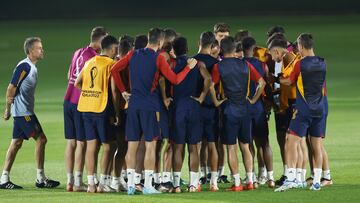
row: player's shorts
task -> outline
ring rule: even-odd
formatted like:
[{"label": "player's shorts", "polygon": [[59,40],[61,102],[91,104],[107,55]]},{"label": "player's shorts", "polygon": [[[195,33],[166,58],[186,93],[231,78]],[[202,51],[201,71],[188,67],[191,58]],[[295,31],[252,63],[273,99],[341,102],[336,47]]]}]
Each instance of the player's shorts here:
[{"label": "player's shorts", "polygon": [[256,114],[251,114],[251,118],[252,136],[254,137],[261,138],[268,137],[269,133],[268,122],[267,123],[266,113],[264,112]]},{"label": "player's shorts", "polygon": [[82,113],[84,124],[86,139],[87,141],[97,139],[102,143],[108,143],[115,140],[115,127],[113,124],[115,119],[112,111],[107,107],[104,112],[100,113],[90,113],[88,112]]},{"label": "player's shorts", "polygon": [[125,109],[121,110],[120,111],[120,123],[119,128],[121,128],[125,133],[126,124],[127,114],[127,110]]},{"label": "player's shorts", "polygon": [[199,104],[195,104],[198,106],[188,110],[176,111],[174,119],[174,127],[175,133],[171,135],[171,141],[176,144],[183,144],[187,143],[192,145],[197,144],[201,141],[202,137],[203,128],[202,126],[201,111],[201,107]]},{"label": "player's shorts", "polygon": [[219,128],[219,116],[218,109],[214,107],[211,107],[201,106],[201,117],[203,125],[202,139],[208,140],[206,141],[209,142],[217,142],[219,137],[218,138]]},{"label": "player's shorts", "polygon": [[86,140],[84,125],[83,119],[82,117],[82,113],[77,110],[77,105],[69,102],[68,101],[64,101],[63,109],[64,113],[64,125],[65,139],[75,139],[79,141],[83,141]]},{"label": "player's shorts", "polygon": [[122,109],[121,111],[120,109],[119,116],[120,122],[118,126],[114,126],[114,131],[119,133],[115,133],[116,138],[119,142],[121,140],[122,142],[125,138],[125,134],[126,122],[127,112],[126,114],[127,110],[126,109]]},{"label": "player's shorts", "polygon": [[143,134],[144,136],[144,140],[148,142],[156,141],[160,139],[161,139],[160,132],[159,124],[160,120],[160,113],[155,111],[149,110],[143,110],[133,109],[129,108],[127,111],[126,130],[126,140],[129,141],[140,141]]},{"label": "player's shorts", "polygon": [[167,110],[165,106],[163,105],[161,105],[160,110],[160,120],[159,125],[161,132],[161,138],[164,139],[168,139],[169,137],[170,130],[169,119],[169,111],[171,110]]},{"label": "player's shorts", "polygon": [[224,127],[224,133],[222,136],[221,140],[223,144],[232,145],[236,144],[238,139],[241,143],[250,143],[251,139],[251,120],[250,115],[246,115],[239,117],[236,116],[232,114],[224,114],[224,123],[223,121]]},{"label": "player's shorts", "polygon": [[27,140],[32,137],[33,138],[36,140],[43,132],[42,128],[36,116],[37,115],[29,115],[31,116],[26,116],[14,117],[13,137],[13,139],[23,139]]},{"label": "player's shorts", "polygon": [[286,109],[285,112],[279,113],[275,113],[275,119],[276,131],[279,131],[286,132],[290,124],[290,123],[294,109],[294,108],[296,101],[297,100],[291,99],[288,100],[289,108]]},{"label": "player's shorts", "polygon": [[296,136],[303,137],[307,135],[314,137],[323,137],[325,136],[326,124],[326,115],[324,115],[320,117],[314,117],[303,115],[296,110],[295,110],[292,117],[288,131],[289,134],[298,135]]}]

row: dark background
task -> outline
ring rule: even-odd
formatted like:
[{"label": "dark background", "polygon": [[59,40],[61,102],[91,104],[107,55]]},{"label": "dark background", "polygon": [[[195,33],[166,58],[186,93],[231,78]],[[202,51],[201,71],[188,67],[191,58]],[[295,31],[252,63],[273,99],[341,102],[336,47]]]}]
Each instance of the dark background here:
[{"label": "dark background", "polygon": [[60,1],[46,0],[32,0],[25,1],[9,0],[0,2],[0,20],[29,19],[56,19],[79,18],[106,18],[129,17],[175,17],[182,16],[186,17],[215,16],[238,16],[251,15],[255,16],[268,15],[304,15],[309,14],[313,15],[342,14],[353,14],[360,13],[360,0],[354,0],[331,1],[321,0],[274,0],[270,1],[256,0],[209,0],[205,1],[187,0],[183,0],[179,1],[175,0],[150,0],[144,1],[130,0],[126,1],[114,0],[64,0]]}]

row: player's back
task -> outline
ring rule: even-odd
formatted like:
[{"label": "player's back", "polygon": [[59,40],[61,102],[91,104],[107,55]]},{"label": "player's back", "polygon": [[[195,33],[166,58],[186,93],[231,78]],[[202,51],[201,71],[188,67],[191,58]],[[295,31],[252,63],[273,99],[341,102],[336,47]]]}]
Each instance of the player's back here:
[{"label": "player's back", "polygon": [[326,64],[323,58],[316,56],[308,56],[300,60],[300,72],[297,80],[297,84],[298,100],[297,98],[296,106],[300,113],[308,113],[312,116],[321,116],[325,111],[325,88],[326,68]]},{"label": "player's back", "polygon": [[103,112],[108,104],[109,98],[109,87],[110,73],[113,63],[114,65],[114,60],[106,56],[96,56],[91,59],[87,61],[83,69],[83,78],[81,94],[78,105],[78,110],[81,112],[91,112],[98,113]]},{"label": "player's back", "polygon": [[[197,98],[200,94],[201,88],[197,87],[199,83],[196,82],[201,78],[200,72],[198,66],[191,70],[185,78],[180,84],[176,85],[173,86],[173,95],[175,107],[178,109],[182,109],[182,110],[186,109],[191,108],[191,105],[195,100],[190,97],[192,96]],[[186,56],[180,56],[175,59],[177,60],[176,61],[175,66],[173,70],[176,74],[181,72],[187,65],[187,61],[188,57]]]},{"label": "player's back", "polygon": [[[203,62],[204,63],[206,68],[210,74],[212,73],[214,65],[219,62],[218,61],[218,60],[210,55],[208,54],[203,54],[199,53],[192,58],[194,58],[199,61]],[[208,106],[214,107],[210,94],[208,94],[205,99],[203,103],[203,105]],[[197,85],[199,89],[202,89],[203,85],[203,81],[204,82],[202,77],[200,77],[198,81]]]},{"label": "player's back", "polygon": [[75,81],[79,73],[80,73],[86,62],[97,54],[95,50],[92,48],[88,46],[89,47],[84,47],[77,50],[74,52],[73,56],[69,71],[69,79],[67,88],[64,100],[68,101],[74,104],[77,104],[80,96],[80,90],[79,90],[75,87],[74,86]]},{"label": "player's back", "polygon": [[248,95],[249,84],[250,80],[249,75],[249,71],[246,60],[235,58],[225,58],[218,63],[218,67],[225,94],[225,96],[229,99],[230,103],[234,104],[237,106],[242,106],[246,105],[246,98]]},{"label": "player's back", "polygon": [[129,103],[129,106],[136,109],[150,110],[154,110],[158,111],[160,103],[158,89],[157,89],[159,74],[160,74],[157,67],[157,63],[158,53],[153,50],[149,48],[142,48],[134,51],[130,60],[129,67],[130,75],[131,91],[131,95]]},{"label": "player's back", "polygon": [[[265,70],[265,63],[262,62],[256,58],[252,57],[245,57],[244,59],[252,65],[260,75],[260,76],[264,78],[266,73]],[[258,112],[261,112],[265,110],[261,99],[259,99],[255,104],[251,105],[250,106],[250,111],[251,109],[254,113]],[[256,92],[257,86],[258,86],[256,82],[252,81],[250,81],[250,95],[254,95]]]}]

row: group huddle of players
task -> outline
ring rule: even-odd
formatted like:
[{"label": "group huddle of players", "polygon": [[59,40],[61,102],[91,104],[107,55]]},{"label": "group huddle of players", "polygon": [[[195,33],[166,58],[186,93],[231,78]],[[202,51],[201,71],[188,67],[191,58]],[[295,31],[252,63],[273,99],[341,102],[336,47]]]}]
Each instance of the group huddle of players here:
[{"label": "group huddle of players", "polygon": [[[68,75],[69,81],[64,103],[65,136],[68,142],[65,154],[67,173],[67,191],[108,192],[126,191],[130,195],[140,192],[144,194],[171,193],[184,192],[185,184],[188,192],[200,192],[206,183],[212,193],[219,190],[218,183],[234,183],[227,190],[232,191],[253,190],[264,184],[279,191],[310,186],[310,190],[320,190],[321,186],[332,185],[327,155],[322,143],[325,135],[327,112],[328,112],[325,80],[326,66],[324,59],[314,54],[314,40],[312,35],[308,33],[300,34],[294,43],[286,38],[284,28],[277,26],[270,28],[267,34],[266,48],[258,46],[248,30],[239,30],[234,37],[230,36],[230,27],[224,23],[219,23],[214,26],[214,30],[201,33],[199,40],[199,52],[189,56],[187,39],[172,29],[151,28],[147,35],[139,35],[134,38],[127,35],[121,36],[119,40],[110,34],[102,27],[96,27],[91,31],[91,44],[76,51],[73,56]],[[275,181],[273,171],[272,151],[269,142],[268,120],[272,111],[276,124],[276,132],[284,169],[282,177]],[[181,178],[185,150],[187,145],[189,180],[186,184]],[[241,179],[238,165],[238,149],[240,149],[245,170]],[[225,161],[226,157],[231,174],[231,181],[224,173]],[[102,156],[100,160],[100,177],[97,176],[98,156],[102,147]],[[82,175],[85,164],[87,172],[87,184],[83,184]],[[310,163],[311,177],[306,179],[306,163]],[[258,171],[256,176],[254,162],[257,158]]]}]

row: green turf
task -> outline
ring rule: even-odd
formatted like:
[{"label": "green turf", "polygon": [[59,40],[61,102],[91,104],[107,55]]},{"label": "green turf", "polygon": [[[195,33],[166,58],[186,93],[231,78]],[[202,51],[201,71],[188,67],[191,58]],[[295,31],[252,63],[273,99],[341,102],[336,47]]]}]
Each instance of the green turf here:
[{"label": "green turf", "polygon": [[[34,158],[34,141],[25,142],[16,159],[11,175],[13,181],[25,187],[24,191],[0,191],[0,202],[18,202],[22,201],[33,202],[106,202],[122,201],[133,202],[137,201],[144,202],[228,202],[232,201],[253,202],[265,201],[270,202],[288,201],[293,202],[340,202],[349,201],[358,202],[360,198],[360,176],[358,171],[360,167],[359,149],[360,143],[360,128],[359,123],[360,105],[359,76],[360,72],[358,59],[360,43],[360,16],[347,16],[303,17],[256,17],[177,19],[162,20],[158,19],[130,19],[54,21],[16,21],[0,22],[1,31],[0,48],[0,92],[0,106],[4,105],[6,88],[11,76],[12,71],[17,62],[24,57],[22,49],[22,45],[25,37],[36,35],[42,37],[45,50],[45,59],[38,63],[39,77],[39,84],[36,95],[36,109],[37,115],[49,140],[46,151],[46,174],[53,178],[59,179],[62,183],[60,188],[53,190],[43,190],[35,189],[34,184],[36,170]],[[310,32],[314,34],[316,42],[316,54],[326,58],[328,66],[327,83],[330,111],[328,121],[327,137],[325,143],[330,159],[332,174],[335,184],[318,192],[313,192],[306,190],[296,190],[278,194],[269,189],[265,188],[250,192],[235,193],[227,192],[190,194],[186,193],[173,195],[165,194],[153,196],[140,196],[129,197],[123,194],[102,194],[68,193],[64,190],[66,179],[64,161],[65,140],[63,134],[62,101],[66,86],[66,75],[72,52],[88,43],[89,33],[93,26],[100,25],[107,27],[112,34],[118,36],[124,34],[134,35],[147,32],[148,28],[153,26],[172,27],[188,38],[190,45],[190,53],[195,54],[197,42],[200,32],[212,29],[213,24],[218,21],[224,21],[229,23],[233,31],[243,28],[249,29],[260,45],[264,44],[266,31],[270,26],[279,24],[284,26],[289,39],[294,40],[300,32]],[[0,162],[1,166],[11,137],[12,121],[5,122],[0,120]],[[274,157],[275,176],[279,177],[282,172],[278,146],[275,138],[273,118],[270,123],[270,134]],[[240,173],[244,174],[242,166]],[[183,176],[188,176],[184,171]]]}]

